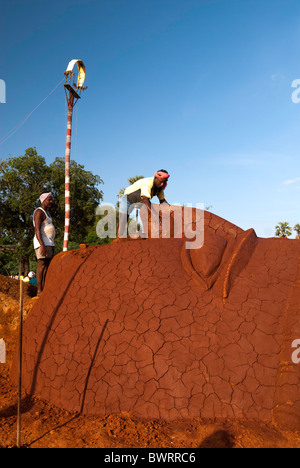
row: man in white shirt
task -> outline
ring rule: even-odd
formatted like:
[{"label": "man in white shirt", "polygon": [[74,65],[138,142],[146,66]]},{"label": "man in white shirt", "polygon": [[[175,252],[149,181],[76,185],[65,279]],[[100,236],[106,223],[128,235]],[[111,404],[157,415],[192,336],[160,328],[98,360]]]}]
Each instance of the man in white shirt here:
[{"label": "man in white shirt", "polygon": [[55,229],[48,211],[51,209],[53,202],[53,198],[51,192],[45,193],[40,196],[41,207],[36,209],[33,216],[33,223],[35,228],[34,247],[38,263],[36,275],[38,291],[37,290],[37,295],[41,294],[44,288],[45,280],[48,268],[51,261],[55,254],[54,247]]}]

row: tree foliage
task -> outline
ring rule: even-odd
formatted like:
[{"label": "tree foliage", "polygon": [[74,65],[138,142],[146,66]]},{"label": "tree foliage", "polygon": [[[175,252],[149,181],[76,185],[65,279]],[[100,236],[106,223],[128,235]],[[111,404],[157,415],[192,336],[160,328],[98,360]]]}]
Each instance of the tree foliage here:
[{"label": "tree foliage", "polygon": [[[89,231],[89,227],[95,223],[95,211],[100,202],[103,198],[103,192],[98,190],[98,186],[104,182],[98,175],[94,175],[90,172],[85,170],[83,166],[71,160],[70,169],[70,197],[71,201],[70,214],[70,241],[83,242],[85,237]],[[55,201],[52,216],[56,223],[57,236],[57,240],[62,244],[64,228],[65,206],[65,162],[64,158],[56,158],[54,162],[48,167],[50,168],[51,190]]]},{"label": "tree foliage", "polygon": [[[20,260],[29,258],[33,253],[33,238],[34,234],[33,221],[33,212],[40,205],[39,196],[44,192],[53,192],[54,206],[51,214],[57,233],[56,243],[57,251],[62,250],[64,226],[65,200],[65,163],[64,158],[56,158],[52,164],[47,165],[45,159],[37,153],[36,148],[28,148],[23,156],[11,157],[6,160],[0,160],[0,236],[2,244],[15,244],[15,254]],[[70,171],[70,195],[71,199],[70,242],[81,242],[89,231],[90,226],[94,224],[96,208],[103,197],[103,192],[97,188],[103,182],[99,176],[85,170],[84,166],[72,161]]]},{"label": "tree foliage", "polygon": [[300,236],[300,224],[299,223],[295,225],[293,229],[294,229],[294,230],[297,234],[297,236]]},{"label": "tree foliage", "polygon": [[41,193],[45,190],[45,186],[49,179],[49,169],[46,164],[45,159],[37,154],[36,148],[28,148],[25,152],[25,156],[11,157],[7,160],[0,160],[0,224],[1,228],[0,237],[9,238],[16,247],[16,251],[19,257],[27,257],[30,253],[32,245],[33,230],[32,221],[32,214],[34,209],[38,206],[37,201]]},{"label": "tree foliage", "polygon": [[292,228],[290,227],[288,222],[279,222],[277,226],[275,227],[276,231],[275,230],[275,235],[279,237],[288,237],[292,235]]}]

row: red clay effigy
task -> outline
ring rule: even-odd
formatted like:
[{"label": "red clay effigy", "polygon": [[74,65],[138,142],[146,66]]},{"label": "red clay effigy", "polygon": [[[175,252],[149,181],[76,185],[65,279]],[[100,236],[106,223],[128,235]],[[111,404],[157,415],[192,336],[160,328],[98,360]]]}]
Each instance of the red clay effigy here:
[{"label": "red clay effigy", "polygon": [[[252,229],[245,231],[212,213],[204,212],[204,244],[202,248],[187,250],[185,238],[153,238],[134,240],[116,240],[111,244],[62,253],[56,256],[50,266],[44,292],[31,311],[24,325],[23,351],[23,384],[27,393],[38,395],[60,407],[86,414],[103,415],[125,411],[142,418],[173,420],[180,418],[244,418],[276,423],[284,428],[299,429],[300,403],[299,387],[300,365],[292,361],[292,342],[300,337],[299,313],[300,295],[300,240],[258,238]],[[17,379],[17,357],[11,370],[13,379]],[[201,213],[193,209],[193,227]],[[175,230],[171,223],[171,236]],[[175,213],[182,209],[173,207]]]}]

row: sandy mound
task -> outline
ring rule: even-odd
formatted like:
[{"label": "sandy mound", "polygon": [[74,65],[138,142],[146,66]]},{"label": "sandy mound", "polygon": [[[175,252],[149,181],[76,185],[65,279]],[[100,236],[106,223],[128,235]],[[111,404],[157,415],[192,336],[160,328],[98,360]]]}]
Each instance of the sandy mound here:
[{"label": "sandy mound", "polygon": [[[19,281],[2,275],[0,275],[0,338],[5,340],[9,352],[11,347],[15,346],[15,342],[18,330],[19,323],[20,297],[20,285]],[[23,283],[23,316],[25,320],[35,301],[36,301],[37,287]],[[10,353],[8,353],[8,360],[11,361]]]},{"label": "sandy mound", "polygon": [[[203,248],[187,250],[185,238],[167,238],[117,241],[109,245],[58,254],[51,265],[44,294],[32,310],[24,327],[24,385],[29,395],[37,395],[64,409],[90,415],[102,416],[124,412],[139,418],[172,421],[180,419],[206,418],[253,419],[267,423],[275,422],[285,428],[295,429],[299,427],[300,398],[299,393],[299,367],[291,362],[291,344],[300,331],[297,316],[300,296],[299,279],[300,242],[286,239],[258,239],[252,229],[245,231],[210,213],[206,213],[204,221],[205,239]],[[193,224],[202,215],[193,211]],[[16,362],[12,373],[16,382]]]},{"label": "sandy mound", "polygon": [[[92,447],[115,448],[121,447],[130,448],[134,447],[173,448],[229,448],[278,447],[282,448],[293,447],[300,448],[300,440],[299,433],[280,430],[273,425],[251,420],[219,419],[206,420],[199,418],[188,420],[181,419],[171,422],[149,418],[145,420],[134,417],[132,413],[108,414],[102,417],[88,416],[63,410],[44,400],[33,396],[27,396],[23,392],[22,409],[22,426],[21,443],[27,447]],[[13,349],[16,345],[18,335],[19,295],[19,285],[17,281],[0,276],[0,292],[1,296],[0,309],[0,338],[4,337],[8,346],[8,364],[12,360]],[[9,365],[0,364],[0,448],[13,447],[16,443],[16,435],[17,391],[16,387],[9,378]],[[38,299],[31,298],[31,293],[25,284],[24,293],[24,309],[25,324],[27,320],[27,314]],[[81,256],[80,252],[74,255]]]}]

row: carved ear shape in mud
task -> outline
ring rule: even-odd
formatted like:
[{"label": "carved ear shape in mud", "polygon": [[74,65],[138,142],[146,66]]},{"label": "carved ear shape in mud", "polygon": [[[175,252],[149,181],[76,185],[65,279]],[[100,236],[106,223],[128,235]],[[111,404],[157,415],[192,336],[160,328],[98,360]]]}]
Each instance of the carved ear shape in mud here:
[{"label": "carved ear shape in mud", "polygon": [[208,279],[216,271],[220,264],[223,256],[224,251],[226,247],[227,243],[226,239],[220,236],[215,234],[204,241],[203,247],[199,249],[194,249],[190,251],[191,261],[194,268],[202,277]]},{"label": "carved ear shape in mud", "polygon": [[218,269],[221,263],[227,243],[226,239],[216,234],[211,235],[205,235],[202,248],[189,250],[184,245],[181,252],[181,258],[183,266],[186,272],[191,275],[198,285],[203,287],[207,290],[212,287],[219,275]]},{"label": "carved ear shape in mud", "polygon": [[198,285],[207,290],[213,287],[216,282],[219,285],[218,292],[221,288],[223,300],[227,298],[235,280],[248,263],[251,257],[257,243],[257,237],[253,228],[238,234],[237,238],[228,240],[216,234],[208,235],[205,236],[204,245],[200,249],[188,250],[183,246],[181,253],[181,258],[184,269],[195,281]]},{"label": "carved ear shape in mud", "polygon": [[248,263],[257,244],[257,237],[254,229],[249,229],[238,236],[236,244],[228,265],[226,269],[223,286],[223,299],[225,300],[228,296],[233,284],[235,280]]}]

